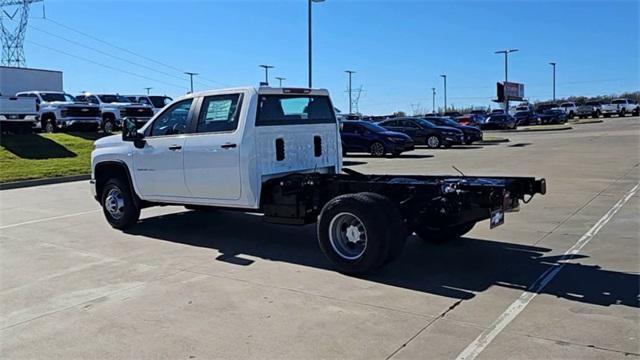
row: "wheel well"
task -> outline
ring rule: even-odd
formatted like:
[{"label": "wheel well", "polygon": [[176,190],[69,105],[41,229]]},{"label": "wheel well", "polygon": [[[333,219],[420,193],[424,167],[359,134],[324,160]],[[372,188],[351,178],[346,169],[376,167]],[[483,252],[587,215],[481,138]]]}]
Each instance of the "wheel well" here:
[{"label": "wheel well", "polygon": [[115,115],[112,113],[104,113],[103,116],[103,120],[107,121],[108,120],[115,120]]},{"label": "wheel well", "polygon": [[124,164],[116,162],[107,162],[103,163],[100,163],[95,166],[94,175],[95,179],[96,193],[99,198],[100,198],[103,189],[107,182],[111,179],[118,178],[127,183],[129,187],[133,194],[134,194],[131,181],[129,172]]},{"label": "wheel well", "polygon": [[54,122],[56,118],[54,113],[44,113],[41,117],[41,123],[43,127],[45,127],[44,126],[48,120],[53,120]]}]

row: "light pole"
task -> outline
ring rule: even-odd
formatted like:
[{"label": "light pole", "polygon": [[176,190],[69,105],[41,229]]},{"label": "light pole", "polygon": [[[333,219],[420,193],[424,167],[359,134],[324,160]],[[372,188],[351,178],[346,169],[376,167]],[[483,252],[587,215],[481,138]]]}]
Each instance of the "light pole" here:
[{"label": "light pole", "polygon": [[193,76],[199,75],[198,73],[190,72],[186,72],[184,73],[190,76],[190,93],[193,93]]},{"label": "light pole", "polygon": [[308,0],[308,87],[311,88],[312,86],[312,3],[319,3],[325,0]]},{"label": "light pole", "polygon": [[150,93],[150,89],[151,91],[152,87],[147,87],[143,88],[146,90],[147,95],[151,94]]},{"label": "light pole", "polygon": [[447,75],[440,75],[444,80],[444,112],[448,111],[447,110]]},{"label": "light pole", "polygon": [[352,74],[356,72],[351,70],[347,70],[345,71],[348,75],[348,84],[349,104],[349,114],[352,114]]},{"label": "light pole", "polygon": [[270,65],[266,65],[262,64],[264,65],[260,65],[258,66],[264,68],[265,72],[265,82],[267,86],[269,83],[268,75],[268,71],[270,68],[274,68],[275,67]]},{"label": "light pole", "polygon": [[557,63],[553,62],[548,63],[552,66],[553,70],[553,101],[555,104],[556,96],[556,64]]},{"label": "light pole", "polygon": [[510,53],[520,51],[517,49],[508,49],[500,51],[495,51],[495,54],[504,54],[505,62],[505,81],[503,87],[503,94],[504,100],[505,114],[508,115],[509,113],[509,100],[507,92],[508,74],[508,54]]},{"label": "light pole", "polygon": [[436,89],[434,88],[432,88],[432,112],[434,115],[436,114],[435,105]]},{"label": "light pole", "polygon": [[282,87],[282,81],[287,79],[283,77],[276,77],[276,78],[279,82],[279,87]]}]

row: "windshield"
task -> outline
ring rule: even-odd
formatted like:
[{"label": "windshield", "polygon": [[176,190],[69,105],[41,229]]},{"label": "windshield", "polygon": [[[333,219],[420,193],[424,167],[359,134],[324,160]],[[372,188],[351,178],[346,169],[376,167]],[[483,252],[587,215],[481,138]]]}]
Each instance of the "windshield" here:
[{"label": "windshield", "polygon": [[64,93],[41,93],[40,95],[45,102],[74,102],[76,101],[74,97],[68,94]]},{"label": "windshield", "polygon": [[369,130],[375,133],[385,132],[388,131],[388,130],[384,128],[377,124],[368,122],[361,122],[360,124],[368,130]]},{"label": "windshield", "polygon": [[167,105],[171,103],[172,99],[172,98],[165,96],[151,96],[149,97],[153,105],[153,107],[158,108],[162,108]]},{"label": "windshield", "polygon": [[120,95],[98,95],[99,99],[104,103],[127,103],[131,102],[128,98]]},{"label": "windshield", "polygon": [[281,125],[309,124],[328,123],[335,123],[336,121],[331,103],[328,96],[298,95],[260,95],[259,100],[256,126]]},{"label": "windshield", "polygon": [[624,104],[627,102],[624,100],[614,100],[610,103],[615,104]]},{"label": "windshield", "polygon": [[417,123],[424,127],[427,127],[432,128],[436,126],[432,123],[424,119],[415,119]]}]

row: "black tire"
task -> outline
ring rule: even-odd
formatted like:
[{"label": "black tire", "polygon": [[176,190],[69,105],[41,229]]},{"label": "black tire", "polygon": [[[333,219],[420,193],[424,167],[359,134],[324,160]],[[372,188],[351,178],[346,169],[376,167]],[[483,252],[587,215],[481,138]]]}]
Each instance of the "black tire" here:
[{"label": "black tire", "polygon": [[636,108],[632,113],[633,116],[639,116],[640,114],[640,108]]},{"label": "black tire", "polygon": [[107,134],[109,134],[113,133],[116,129],[115,122],[112,118],[108,117],[106,117],[103,122],[101,127],[103,132]]},{"label": "black tire", "polygon": [[600,110],[596,110],[595,114],[595,118],[600,118],[601,114]]},{"label": "black tire", "polygon": [[446,228],[434,228],[426,226],[421,227],[416,229],[415,233],[425,242],[437,243],[442,243],[457,239],[469,232],[475,226],[475,222],[466,223]]},{"label": "black tire", "polygon": [[112,227],[119,229],[125,229],[135,224],[139,219],[140,213],[140,209],[134,200],[129,184],[125,181],[119,178],[115,178],[107,181],[102,191],[101,199],[101,203],[105,217]]},{"label": "black tire", "polygon": [[[406,234],[401,217],[390,200],[381,195],[369,193],[358,193],[342,195],[330,200],[322,209],[317,226],[317,233],[320,248],[332,264],[341,272],[348,274],[361,274],[373,271],[391,260],[400,253],[406,239]],[[352,236],[358,239],[352,242]]]},{"label": "black tire", "polygon": [[430,135],[425,139],[425,143],[429,148],[434,149],[438,148],[442,145],[442,141],[439,136],[435,135]]},{"label": "black tire", "polygon": [[401,154],[401,152],[394,152],[390,155],[392,155],[392,157],[399,157]]},{"label": "black tire", "polygon": [[623,108],[619,113],[619,117],[625,117],[626,115],[626,109]]},{"label": "black tire", "polygon": [[48,133],[54,133],[59,131],[59,130],[56,123],[54,118],[48,117],[48,118],[42,120],[42,131]]},{"label": "black tire", "polygon": [[386,153],[386,151],[384,146],[385,145],[380,142],[376,141],[377,142],[373,142],[370,146],[370,153],[372,156],[379,157],[383,157]]},{"label": "black tire", "polygon": [[604,114],[603,117],[605,118],[609,118],[610,116],[610,114]]}]

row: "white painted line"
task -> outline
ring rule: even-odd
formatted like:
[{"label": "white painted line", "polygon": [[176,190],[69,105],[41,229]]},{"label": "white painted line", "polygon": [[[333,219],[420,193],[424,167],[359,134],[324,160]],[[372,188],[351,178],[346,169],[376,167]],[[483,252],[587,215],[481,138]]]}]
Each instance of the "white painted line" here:
[{"label": "white painted line", "polygon": [[44,218],[17,223],[8,225],[0,226],[0,230],[26,225],[37,223],[54,220],[72,217],[88,214],[94,213],[102,210],[99,209],[95,209],[97,210],[93,210],[75,213],[64,215]]},{"label": "white painted line", "polygon": [[621,199],[592,227],[569,249],[566,251],[556,264],[554,264],[532,283],[528,289],[515,301],[484,331],[457,356],[456,360],[470,360],[474,359],[495,339],[498,334],[506,328],[545,287],[561,270],[564,265],[559,261],[569,260],[581,251],[584,247],[613,217],[631,197],[635,195],[640,187],[640,183],[634,187]]}]

